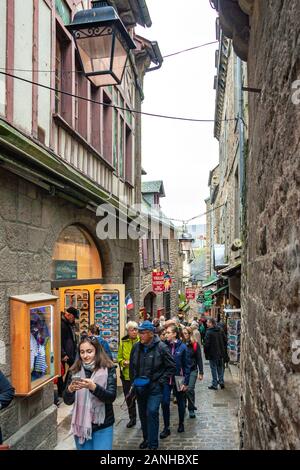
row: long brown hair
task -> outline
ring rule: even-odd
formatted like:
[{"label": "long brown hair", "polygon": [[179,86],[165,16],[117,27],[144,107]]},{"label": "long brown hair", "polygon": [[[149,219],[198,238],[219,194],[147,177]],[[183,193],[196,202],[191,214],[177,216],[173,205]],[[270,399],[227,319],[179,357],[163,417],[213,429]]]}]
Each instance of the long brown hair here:
[{"label": "long brown hair", "polygon": [[71,373],[76,373],[80,371],[83,365],[80,355],[80,346],[84,343],[88,343],[92,345],[96,350],[95,357],[95,371],[101,368],[110,368],[115,366],[113,362],[106,353],[95,336],[84,336],[81,340],[78,347],[78,358],[70,369]]},{"label": "long brown hair", "polygon": [[[183,333],[186,330],[189,335],[189,341],[193,344],[197,341],[193,333],[193,329],[190,327],[188,326],[183,329]],[[188,340],[187,341],[184,337],[184,339],[185,344]]]}]

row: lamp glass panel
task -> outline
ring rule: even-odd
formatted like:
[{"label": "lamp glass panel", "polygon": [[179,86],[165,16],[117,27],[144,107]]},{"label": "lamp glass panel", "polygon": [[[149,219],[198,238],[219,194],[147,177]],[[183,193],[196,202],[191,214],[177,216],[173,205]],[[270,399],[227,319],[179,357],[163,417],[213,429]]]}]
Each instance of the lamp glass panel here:
[{"label": "lamp glass panel", "polygon": [[112,50],[112,36],[110,28],[105,28],[101,31],[101,35],[93,37],[84,37],[84,34],[82,33],[79,38],[76,38],[77,45],[85,73],[94,73],[106,71],[109,71],[110,69]]},{"label": "lamp glass panel", "polygon": [[113,71],[117,78],[121,81],[125,66],[126,66],[127,58],[127,52],[124,48],[124,47],[117,37],[115,39],[115,46],[113,62]]},{"label": "lamp glass panel", "polygon": [[99,75],[89,76],[88,78],[96,87],[100,87],[119,84],[119,82],[110,74],[112,73],[107,72],[107,73],[103,75]]},{"label": "lamp glass panel", "polygon": [[181,241],[182,252],[183,251],[189,251],[191,250],[191,246],[193,244],[189,241]]}]

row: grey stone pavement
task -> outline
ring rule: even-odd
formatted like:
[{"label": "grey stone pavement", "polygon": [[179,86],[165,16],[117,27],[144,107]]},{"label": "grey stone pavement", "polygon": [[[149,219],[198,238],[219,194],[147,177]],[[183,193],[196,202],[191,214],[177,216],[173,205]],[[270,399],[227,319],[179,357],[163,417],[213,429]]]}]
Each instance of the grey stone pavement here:
[{"label": "grey stone pavement", "polygon": [[[212,391],[207,388],[211,382],[211,376],[208,363],[204,361],[204,380],[196,383],[196,402],[197,410],[195,419],[190,419],[187,412],[185,423],[185,433],[177,434],[178,418],[177,404],[171,403],[171,435],[167,438],[160,441],[160,450],[237,450],[239,446],[239,439],[237,421],[238,402],[239,398],[238,375],[238,369],[233,366],[225,371],[225,390]],[[119,393],[114,405],[115,416],[114,437],[113,449],[124,450],[135,450],[143,439],[139,419],[135,428],[127,429],[128,417],[126,404],[122,405],[124,401],[123,393]],[[73,437],[70,432],[71,415],[72,407],[61,404],[58,410],[58,444],[55,450],[71,450],[75,449]],[[160,432],[163,428],[163,422],[162,415],[160,412]]]}]

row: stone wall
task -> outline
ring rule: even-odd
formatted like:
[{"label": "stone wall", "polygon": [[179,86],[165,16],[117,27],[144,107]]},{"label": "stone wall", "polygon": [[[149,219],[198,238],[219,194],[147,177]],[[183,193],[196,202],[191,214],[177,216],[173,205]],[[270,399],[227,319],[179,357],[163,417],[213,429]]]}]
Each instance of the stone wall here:
[{"label": "stone wall", "polygon": [[261,94],[249,94],[250,128],[249,157],[247,163],[247,225],[248,237],[244,261],[242,295],[243,326],[242,337],[242,389],[240,423],[244,449],[300,449],[300,366],[292,361],[292,342],[300,339],[300,223],[300,106],[292,103],[292,82],[300,78],[299,46],[300,0],[280,0],[266,1],[256,0],[251,23],[251,33],[248,66],[248,86],[262,88]]},{"label": "stone wall", "polygon": [[[182,278],[182,259],[179,254],[179,243],[177,239],[171,238],[169,241],[169,261],[171,266],[169,270],[169,273],[172,279],[172,283],[170,292],[171,316],[176,316],[178,311],[178,290],[181,286]],[[152,291],[152,267],[144,269],[143,265],[142,248],[141,243],[139,248],[140,252],[140,306],[143,307],[145,296]],[[154,315],[156,315],[157,310],[164,307],[163,293],[157,293],[154,300]],[[167,270],[169,266],[162,264],[162,269]],[[150,256],[148,260],[150,267],[153,261]],[[172,232],[172,237],[175,237]]]},{"label": "stone wall", "polygon": [[[10,331],[9,296],[37,292],[51,293],[51,266],[54,247],[59,235],[64,228],[72,224],[79,224],[87,230],[93,238],[100,251],[103,270],[103,277],[106,283],[123,283],[123,273],[124,263],[132,263],[134,270],[134,286],[133,297],[138,312],[139,270],[138,241],[128,240],[99,241],[95,233],[98,220],[92,213],[56,197],[51,196],[45,191],[22,179],[7,172],[0,168],[0,330],[0,345],[4,345],[1,356],[5,353],[6,359],[5,364],[1,364],[1,369],[6,376],[11,376],[10,355]],[[50,448],[56,445],[56,408],[53,404],[53,387],[52,383],[30,397],[15,399],[9,407],[1,413],[1,425],[4,439],[8,439],[13,448],[24,449]]]}]

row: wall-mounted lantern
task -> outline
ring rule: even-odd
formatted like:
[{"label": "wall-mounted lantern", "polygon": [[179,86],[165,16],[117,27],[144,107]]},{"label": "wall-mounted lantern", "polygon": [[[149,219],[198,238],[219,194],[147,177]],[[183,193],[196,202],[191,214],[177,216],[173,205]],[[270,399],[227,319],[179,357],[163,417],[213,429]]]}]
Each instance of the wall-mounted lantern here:
[{"label": "wall-mounted lantern", "polygon": [[117,85],[121,83],[130,50],[136,48],[134,43],[114,8],[110,6],[106,2],[94,0],[92,9],[78,11],[75,15],[71,24],[66,26],[73,36],[80,59],[83,70],[86,76],[94,85],[98,87],[110,85]]}]

